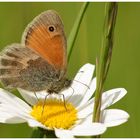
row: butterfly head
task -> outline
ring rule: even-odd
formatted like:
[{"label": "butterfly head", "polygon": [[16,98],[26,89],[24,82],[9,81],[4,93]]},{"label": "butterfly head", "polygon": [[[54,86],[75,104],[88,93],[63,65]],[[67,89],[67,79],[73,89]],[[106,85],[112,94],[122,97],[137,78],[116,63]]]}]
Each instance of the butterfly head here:
[{"label": "butterfly head", "polygon": [[70,86],[72,82],[72,81],[66,78],[65,78],[63,79],[62,79],[58,81],[57,82],[54,78],[54,80],[50,85],[47,90],[47,92],[51,94],[52,93],[58,93],[63,90],[69,87],[70,87]]}]

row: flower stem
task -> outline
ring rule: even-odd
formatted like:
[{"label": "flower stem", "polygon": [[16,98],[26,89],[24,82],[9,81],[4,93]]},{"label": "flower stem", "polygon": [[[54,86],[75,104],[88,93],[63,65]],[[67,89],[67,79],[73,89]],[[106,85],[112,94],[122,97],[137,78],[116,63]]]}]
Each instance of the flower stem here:
[{"label": "flower stem", "polygon": [[99,61],[97,58],[96,63],[96,68],[97,84],[95,96],[95,102],[93,114],[93,122],[98,122],[100,121],[100,117],[101,101],[101,96],[103,91],[104,83],[106,79],[109,68],[111,61],[112,52],[113,46],[114,32],[116,20],[118,5],[116,2],[109,2],[105,4],[105,21],[103,31],[102,45],[100,54]]},{"label": "flower stem", "polygon": [[57,138],[55,134],[54,130],[44,130],[46,138]]},{"label": "flower stem", "polygon": [[44,132],[39,128],[34,128],[32,133],[31,138],[43,138],[44,136]]},{"label": "flower stem", "polygon": [[75,22],[73,27],[70,33],[68,40],[68,63],[72,52],[72,51],[75,41],[76,40],[79,29],[84,15],[89,4],[89,2],[85,2],[82,6],[78,15]]},{"label": "flower stem", "polygon": [[43,137],[50,138],[57,138],[54,131],[52,130],[46,130],[42,128],[35,128],[34,130],[33,128],[32,136],[30,137],[35,138],[45,138]]}]

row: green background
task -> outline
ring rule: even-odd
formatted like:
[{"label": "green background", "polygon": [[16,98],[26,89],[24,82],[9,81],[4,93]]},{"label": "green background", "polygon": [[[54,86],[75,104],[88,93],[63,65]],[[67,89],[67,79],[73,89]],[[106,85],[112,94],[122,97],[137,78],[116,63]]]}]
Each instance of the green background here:
[{"label": "green background", "polygon": [[[129,137],[135,138],[136,137],[140,137],[140,97],[140,90],[139,92],[140,84],[140,3],[123,3],[119,3],[119,5],[115,34],[115,44],[113,52],[112,61],[110,68],[109,73],[107,80],[105,84],[105,90],[118,87],[123,87],[127,89],[128,93],[123,99],[116,104],[110,108],[118,108],[122,109],[126,111],[130,114],[130,118],[128,122],[122,125],[113,128],[109,128],[106,133],[101,136],[104,137],[117,137],[115,138],[124,137],[122,138]],[[82,4],[82,3],[66,2],[62,2],[52,3],[48,2],[40,3],[19,3],[0,3],[0,48],[1,50],[7,45],[14,42],[20,42],[21,36],[24,29],[29,22],[37,15],[43,11],[50,9],[55,9],[61,16],[63,20],[67,38],[72,28],[74,22]],[[93,2],[90,3],[83,20],[79,31],[78,35],[71,57],[69,64],[68,71],[68,75],[72,78],[80,67],[84,64],[89,62],[95,65],[95,58],[99,55],[99,51],[101,46],[101,39],[103,26],[104,16],[104,9],[105,3],[97,3]],[[30,137],[32,129],[27,126],[27,124],[14,124],[10,125],[4,124],[0,124],[0,137],[5,137],[9,138],[18,137]]]}]

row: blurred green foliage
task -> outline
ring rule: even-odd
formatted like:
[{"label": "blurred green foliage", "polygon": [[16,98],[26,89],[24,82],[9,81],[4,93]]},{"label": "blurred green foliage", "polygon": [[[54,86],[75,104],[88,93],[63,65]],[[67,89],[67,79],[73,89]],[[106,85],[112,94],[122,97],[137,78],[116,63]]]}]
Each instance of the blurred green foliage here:
[{"label": "blurred green foliage", "polygon": [[[101,137],[121,138],[119,137],[130,137],[134,138],[136,137],[140,137],[139,129],[140,131],[140,120],[139,122],[140,113],[139,109],[140,103],[139,99],[140,97],[139,93],[140,75],[140,10],[140,3],[131,3],[123,2],[119,3],[118,14],[115,32],[115,45],[113,51],[113,55],[108,77],[105,86],[106,90],[113,88],[119,87],[123,87],[127,89],[128,93],[125,98],[120,101],[116,104],[110,108],[118,108],[123,109],[130,113],[130,118],[128,122],[122,125],[113,128],[109,128],[105,134]],[[0,2],[0,51],[7,45],[14,42],[20,42],[22,33],[27,24],[37,15],[43,11],[50,9],[55,9],[61,16],[63,20],[67,37],[68,37],[74,22],[82,4],[77,2],[57,2],[53,3],[47,2],[42,3],[40,2],[31,2],[5,3]],[[99,51],[101,46],[101,39],[103,26],[104,14],[104,3],[100,3],[92,2],[89,6],[85,15],[79,31],[77,39],[73,50],[68,68],[68,76],[72,78],[80,67],[84,64],[89,62],[90,63],[95,64],[95,58],[99,55]],[[9,124],[11,125],[0,124],[0,138],[26,137],[30,137],[32,130],[27,124]]]}]

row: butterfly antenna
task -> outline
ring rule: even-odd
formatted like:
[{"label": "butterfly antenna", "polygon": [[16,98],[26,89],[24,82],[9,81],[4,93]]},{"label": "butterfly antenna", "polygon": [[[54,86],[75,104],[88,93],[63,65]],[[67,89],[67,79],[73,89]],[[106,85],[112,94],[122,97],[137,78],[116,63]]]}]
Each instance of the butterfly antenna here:
[{"label": "butterfly antenna", "polygon": [[[87,87],[89,89],[91,88],[87,85],[77,80],[72,79],[74,80],[73,81],[80,83]],[[80,71],[77,73],[84,73],[84,71]]]},{"label": "butterfly antenna", "polygon": [[87,85],[77,80],[72,80],[74,81],[82,84],[88,88],[89,89],[91,88]]}]

